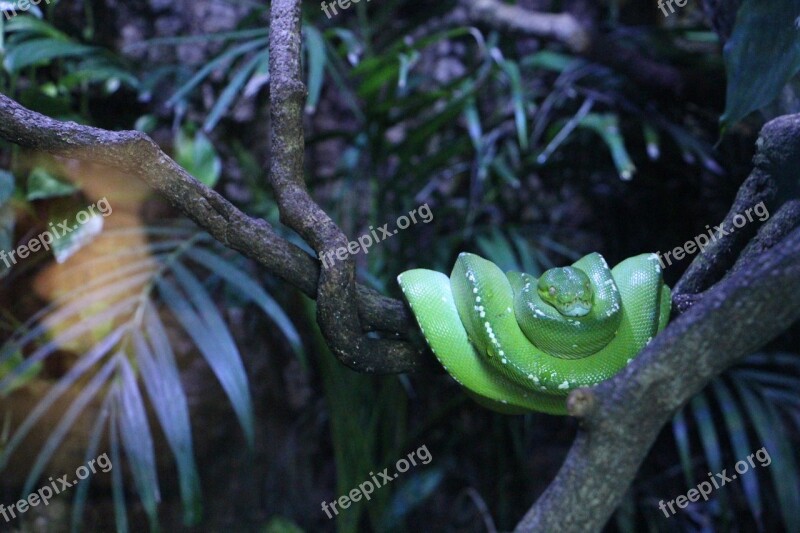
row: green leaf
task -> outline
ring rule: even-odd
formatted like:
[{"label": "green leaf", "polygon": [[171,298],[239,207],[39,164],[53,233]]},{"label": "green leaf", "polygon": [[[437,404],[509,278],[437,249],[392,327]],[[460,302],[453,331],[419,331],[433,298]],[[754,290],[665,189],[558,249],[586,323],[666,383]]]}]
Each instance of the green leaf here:
[{"label": "green leaf", "polygon": [[520,71],[518,66],[515,62],[508,60],[500,60],[499,64],[509,80],[511,86],[515,120],[519,145],[522,150],[527,150],[528,146],[528,141],[526,115],[525,107],[526,103],[526,99],[523,87]]},{"label": "green leaf", "polygon": [[[62,264],[66,262],[70,257],[89,244],[103,231],[104,221],[102,215],[94,214],[82,223],[77,223],[73,225],[67,225],[72,231],[57,236],[50,245],[55,259],[57,263]],[[50,220],[51,228],[63,221],[54,220]],[[74,217],[72,220],[77,221]]]},{"label": "green leaf", "polygon": [[202,68],[187,82],[176,91],[165,104],[168,108],[175,105],[192,91],[218,68],[222,67],[227,61],[233,61],[234,59],[251,51],[268,45],[268,38],[260,38],[229,49],[208,63]]},{"label": "green leaf", "polygon": [[307,25],[304,29],[305,33],[308,68],[308,96],[305,108],[306,113],[313,113],[319,101],[322,87],[326,62],[326,57],[325,44],[321,33],[315,28]]},{"label": "green leaf", "polygon": [[4,67],[13,74],[19,74],[24,68],[34,65],[51,61],[55,59],[72,58],[78,58],[97,53],[99,48],[47,38],[43,39],[32,39],[9,48],[8,53],[4,60]]},{"label": "green leaf", "polygon": [[[129,297],[110,307],[81,321],[58,334],[51,340],[39,347],[20,364],[15,369],[15,374],[22,374],[34,365],[40,362],[65,345],[97,327],[105,324],[123,313],[130,312],[131,306],[138,301],[138,297]],[[24,344],[6,343],[0,352],[0,361],[4,361],[8,356],[7,351],[11,352]],[[0,394],[4,394],[8,386],[15,376],[10,376],[0,380]],[[2,461],[0,461],[0,470],[2,467]],[[40,324],[39,328],[44,327]],[[54,313],[51,317],[55,317]]]},{"label": "green leaf", "polygon": [[145,319],[150,342],[138,331],[133,331],[133,342],[143,382],[149,398],[167,441],[176,459],[181,493],[184,506],[184,522],[188,525],[196,524],[201,517],[200,482],[194,457],[188,402],[181,382],[178,367],[167,334],[155,309],[149,304],[145,310]]},{"label": "green leaf", "polygon": [[[719,404],[735,456],[740,457],[745,457],[753,451],[748,438],[743,415],[729,390],[721,379],[714,379],[710,384]],[[762,517],[762,508],[758,478],[754,470],[753,475],[742,476],[742,483],[748,504],[756,521],[760,524]]]},{"label": "green leaf", "polygon": [[175,140],[175,161],[199,181],[210,187],[214,187],[217,183],[221,174],[222,165],[218,153],[206,135],[198,131],[192,138],[184,131],[180,129]]},{"label": "green leaf", "polygon": [[[98,452],[100,443],[109,420],[112,395],[108,394],[103,402],[92,428],[84,456],[84,463],[88,463],[89,461],[98,457]],[[83,512],[89,495],[90,477],[85,483],[81,483],[77,488],[72,505],[70,529],[75,533],[79,533],[83,522]],[[111,463],[113,471],[113,459]]]},{"label": "green leaf", "polygon": [[46,442],[37,455],[36,460],[29,472],[20,496],[25,497],[34,490],[37,482],[46,466],[83,411],[98,394],[110,378],[116,362],[112,358],[89,380],[79,388],[80,392],[60,418],[58,424],[51,431]]},{"label": "green leaf", "polygon": [[118,366],[118,380],[116,386],[119,428],[123,446],[128,459],[131,473],[145,511],[149,519],[151,531],[158,531],[157,505],[160,501],[154,445],[143,400],[132,368],[124,354],[120,353],[116,359]]},{"label": "green leaf", "polygon": [[409,514],[435,492],[440,486],[445,477],[442,469],[434,469],[415,474],[402,484],[395,492],[382,520],[386,531],[391,530],[393,525],[401,523]]},{"label": "green leaf", "polygon": [[[112,492],[117,533],[128,533],[129,529],[127,515],[127,507],[125,497],[125,488],[122,477],[122,469],[118,468],[112,468]],[[112,402],[111,406],[112,410],[112,414],[110,422],[110,434],[111,456],[112,464],[121,465],[120,442],[119,432],[117,426],[117,408],[116,404]]]},{"label": "green leaf", "polygon": [[795,456],[796,450],[792,449],[786,434],[785,426],[769,402],[765,400],[743,383],[733,381],[735,388],[754,426],[762,446],[766,451],[771,461],[769,470],[772,478],[778,506],[783,517],[787,531],[800,531],[800,518],[794,510],[800,508],[800,494],[797,483],[798,475],[798,468]]},{"label": "green leaf", "polygon": [[120,328],[97,345],[88,353],[55,384],[49,389],[45,395],[27,415],[22,423],[15,431],[14,435],[5,445],[0,452],[0,471],[6,466],[9,458],[14,451],[24,440],[34,426],[49,408],[82,377],[113,348],[114,344],[120,340],[125,329]]},{"label": "green leaf", "polygon": [[0,170],[0,206],[4,205],[12,196],[14,191],[15,183],[14,175],[9,172],[4,170]]},{"label": "green leaf", "polygon": [[36,167],[30,172],[27,182],[27,199],[31,201],[35,200],[69,196],[79,190],[71,184],[67,183],[61,181],[45,169],[41,167]]},{"label": "green leaf", "polygon": [[304,530],[295,523],[289,519],[281,516],[277,516],[270,519],[268,523],[263,528],[262,533],[304,533]]},{"label": "green leaf", "polygon": [[10,374],[14,373],[16,377],[10,381],[10,385],[3,391],[8,394],[28,383],[37,376],[42,367],[41,363],[36,364],[28,368],[29,369],[21,374],[15,370],[24,363],[24,358],[20,351],[9,358],[5,358],[0,364],[0,380],[5,380]]},{"label": "green leaf", "polygon": [[730,38],[726,44],[723,53],[727,76],[726,108],[720,120],[723,132],[751,112],[768,104],[775,99],[788,81],[800,71],[800,39],[798,35],[797,19],[800,12],[800,2],[796,0],[743,0]]},{"label": "green leaf", "polygon": [[304,364],[306,364],[303,354],[302,343],[298,332],[291,320],[277,302],[259,286],[259,284],[244,272],[229,262],[217,255],[201,248],[194,247],[187,252],[188,257],[226,280],[243,298],[256,304],[272,319],[287,339],[295,352]]},{"label": "green leaf", "polygon": [[537,52],[522,59],[521,64],[526,67],[538,68],[558,72],[563,72],[570,68],[581,61],[570,55],[545,50]]},{"label": "green leaf", "polygon": [[[721,472],[723,468],[722,450],[720,441],[715,426],[713,417],[706,398],[705,393],[695,395],[690,402],[689,406],[696,421],[702,447],[704,451],[706,462],[713,472]],[[719,500],[722,513],[725,517],[725,523],[727,523],[730,512],[730,507],[728,501],[728,494],[724,491],[720,491],[717,496]]]},{"label": "green leaf", "polygon": [[161,297],[198,348],[211,368],[229,398],[245,434],[248,443],[252,448],[254,441],[254,416],[251,396],[246,373],[237,348],[215,305],[204,288],[185,267],[176,262],[173,267],[176,277],[185,290],[181,292],[174,284],[161,277],[157,283]]},{"label": "green leaf", "polygon": [[601,136],[611,153],[613,161],[621,179],[626,181],[631,180],[636,171],[635,165],[631,159],[625,146],[624,139],[620,131],[618,116],[610,113],[604,114],[590,113],[580,120],[579,125],[591,129]]},{"label": "green leaf", "polygon": [[49,23],[32,17],[15,17],[7,23],[6,28],[8,32],[23,33],[29,33],[33,35],[48,37],[67,42],[71,40],[66,34],[58,30]]},{"label": "green leaf", "polygon": [[691,488],[695,486],[691,456],[691,448],[687,425],[685,417],[684,410],[679,410],[673,418],[672,423],[673,434],[675,439],[680,460],[687,487]]},{"label": "green leaf", "polygon": [[210,132],[216,126],[222,117],[234,103],[234,101],[256,70],[259,64],[267,64],[269,60],[269,50],[267,49],[257,54],[244,64],[236,73],[220,95],[205,121],[203,127],[203,131]]}]

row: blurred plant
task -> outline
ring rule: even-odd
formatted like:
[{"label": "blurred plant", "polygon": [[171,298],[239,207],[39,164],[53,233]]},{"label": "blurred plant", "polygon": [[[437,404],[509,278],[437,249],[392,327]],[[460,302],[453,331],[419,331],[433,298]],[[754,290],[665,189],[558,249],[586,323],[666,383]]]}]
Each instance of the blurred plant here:
[{"label": "blurred plant", "polygon": [[[82,43],[56,28],[48,22],[31,16],[18,15],[0,27],[0,58],[2,62],[0,69],[0,90],[19,99],[23,104],[52,116],[80,119],[73,111],[71,100],[72,93],[75,89],[80,99],[81,115],[85,117],[87,113],[90,86],[101,84],[105,95],[112,94],[124,85],[136,90],[139,86],[139,82],[128,66],[112,53],[99,47]],[[18,88],[18,81],[24,73],[26,80],[35,82]]]},{"label": "blurred plant", "polygon": [[[618,527],[625,533],[642,530],[636,521],[637,515],[645,520],[652,531],[674,530],[677,524],[682,530],[727,531],[733,528],[763,531],[777,530],[796,531],[800,525],[796,511],[800,506],[800,473],[794,441],[800,429],[800,359],[795,353],[757,353],[716,379],[676,414],[672,422],[672,434],[678,451],[679,467],[641,478],[634,483],[616,516]],[[708,500],[693,503],[675,515],[666,519],[658,507],[659,501],[678,494],[667,494],[665,487],[670,479],[685,492],[697,486],[698,480],[706,480],[708,472],[732,471],[735,463],[746,458],[761,447],[765,448],[772,461],[766,468],[752,468],[733,482],[713,491]],[[677,479],[682,472],[684,485]],[[745,522],[744,515],[752,522]],[[776,505],[767,505],[772,500]]]},{"label": "blurred plant", "polygon": [[[772,102],[800,70],[800,40],[798,36],[797,3],[792,0],[742,0],[731,36],[724,49],[725,64],[728,78],[726,109],[720,120],[723,133],[751,112],[764,107]],[[798,100],[797,87],[792,87],[793,101]],[[773,58],[769,61],[763,61],[767,53]],[[797,112],[796,102],[791,111]]]},{"label": "blurred plant", "polygon": [[188,128],[183,128],[176,133],[174,147],[175,153],[174,160],[197,179],[206,185],[213,188],[219,180],[222,169],[221,159],[208,138],[201,131],[191,134]]},{"label": "blurred plant", "polygon": [[[11,433],[0,454],[0,469],[6,466],[34,425],[79,382],[81,388],[40,450],[26,480],[22,494],[30,493],[59,445],[91,402],[99,403],[86,449],[86,458],[96,457],[103,434],[107,435],[113,465],[121,465],[120,455],[125,451],[133,481],[153,530],[158,529],[157,506],[160,499],[153,434],[149,424],[142,387],[177,464],[186,523],[197,523],[200,517],[200,490],[189,420],[189,408],[163,313],[168,311],[209,365],[230,400],[249,446],[254,444],[253,410],[248,382],[238,349],[213,297],[220,291],[237,296],[238,301],[257,305],[272,319],[297,353],[303,355],[299,333],[281,308],[253,277],[236,265],[242,259],[229,253],[207,235],[182,227],[150,227],[142,229],[152,241],[143,246],[120,244],[139,234],[140,230],[112,230],[102,236],[115,242],[106,252],[72,268],[96,268],[121,261],[124,266],[101,269],[102,274],[51,302],[17,329],[0,348],[0,393],[7,396],[21,378],[57,351],[89,346],[74,365],[48,389],[37,405]],[[128,531],[122,469],[113,469],[112,483],[118,531]],[[79,531],[89,485],[88,481],[77,489],[72,514],[72,528]],[[206,270],[201,278],[194,272]]]},{"label": "blurred plant", "polygon": [[[365,480],[369,480],[371,474],[391,465],[411,447],[419,444],[407,441],[408,380],[403,377],[375,377],[356,374],[340,364],[326,346],[314,318],[314,306],[306,299],[307,328],[314,331],[314,349],[326,399],[337,474],[334,497],[347,494]],[[337,530],[342,533],[362,531],[362,521],[367,519],[374,531],[401,531],[403,519],[436,490],[443,478],[441,465],[431,465],[408,472],[394,484],[381,487],[372,494],[370,499],[352,503],[348,509],[340,511],[336,516]]]}]

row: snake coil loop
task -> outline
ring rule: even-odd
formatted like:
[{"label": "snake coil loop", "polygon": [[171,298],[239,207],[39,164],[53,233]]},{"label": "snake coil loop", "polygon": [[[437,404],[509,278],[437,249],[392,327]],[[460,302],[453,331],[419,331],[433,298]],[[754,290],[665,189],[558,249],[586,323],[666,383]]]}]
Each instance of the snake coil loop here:
[{"label": "snake coil loop", "polygon": [[450,276],[426,269],[409,270],[398,275],[398,281],[425,338],[434,354],[450,375],[482,405],[509,414],[534,410],[554,414],[566,414],[565,399],[571,389],[594,385],[613,376],[628,364],[667,323],[671,307],[670,289],[664,283],[656,254],[643,254],[626,259],[610,270],[600,253],[589,254],[567,267],[550,269],[539,278],[516,272],[503,273],[495,264],[474,254],[461,253]]}]

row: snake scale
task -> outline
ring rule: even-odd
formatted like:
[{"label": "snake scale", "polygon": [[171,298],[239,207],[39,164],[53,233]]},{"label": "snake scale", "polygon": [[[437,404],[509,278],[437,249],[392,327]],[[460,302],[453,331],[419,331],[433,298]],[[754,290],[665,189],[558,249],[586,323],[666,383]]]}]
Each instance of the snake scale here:
[{"label": "snake scale", "polygon": [[538,279],[528,274],[515,272],[504,273],[497,265],[475,254],[460,253],[450,276],[427,269],[408,270],[398,276],[398,281],[428,345],[449,374],[481,405],[510,415],[532,411],[566,415],[566,397],[572,389],[594,385],[613,376],[628,364],[668,322],[671,306],[670,290],[663,281],[661,268],[656,254],[642,254],[626,259],[611,269],[599,253],[588,254],[569,266],[547,270]]}]

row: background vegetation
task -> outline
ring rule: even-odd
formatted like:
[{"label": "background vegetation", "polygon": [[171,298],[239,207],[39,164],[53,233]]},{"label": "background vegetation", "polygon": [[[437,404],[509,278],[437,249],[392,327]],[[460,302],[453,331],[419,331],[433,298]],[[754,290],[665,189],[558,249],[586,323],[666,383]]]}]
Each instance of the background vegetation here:
[{"label": "background vegetation", "polygon": [[[312,302],[189,225],[160,199],[108,169],[41,156],[3,142],[0,146],[0,249],[9,250],[106,195],[116,212],[90,244],[66,240],[55,247],[76,255],[59,265],[43,253],[9,269],[0,263],[0,416],[0,502],[12,502],[39,486],[43,476],[66,473],[107,449],[116,469],[14,523],[19,530],[153,530],[374,531],[510,529],[553,478],[576,431],[574,420],[537,414],[507,418],[472,404],[447,375],[364,376],[343,367],[327,350],[315,323]],[[327,18],[313,2],[304,6],[304,69],[306,85],[307,182],[313,196],[352,239],[427,202],[435,222],[413,226],[356,258],[359,282],[397,297],[396,274],[418,266],[447,272],[460,250],[478,251],[505,268],[537,273],[598,250],[613,263],[638,252],[673,249],[722,220],[751,164],[757,132],[767,117],[793,110],[791,80],[800,64],[797,45],[769,27],[792,3],[771,2],[767,18],[753,2],[744,2],[725,50],[695,1],[666,19],[653,3],[573,3],[623,46],[688,74],[683,92],[642,85],[604,62],[576,53],[568,47],[469,21],[454,2],[375,0]],[[248,213],[280,226],[272,192],[268,186],[268,6],[253,2],[115,2],[60,2],[0,23],[0,92],[47,116],[117,130],[136,128],[149,134],[183,167]],[[800,531],[800,479],[797,452],[800,424],[800,368],[796,328],[717,379],[684,407],[662,433],[607,530]],[[774,461],[671,518],[664,518],[657,501],[671,499],[765,445]],[[424,443],[434,458],[329,521],[319,503],[332,500]],[[676,282],[689,259],[666,268],[667,283]],[[796,184],[783,184],[783,200],[796,194]],[[550,2],[526,2],[525,7],[549,8]],[[751,62],[752,41],[762,62]]]}]

